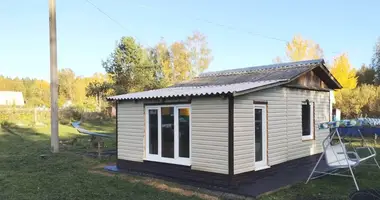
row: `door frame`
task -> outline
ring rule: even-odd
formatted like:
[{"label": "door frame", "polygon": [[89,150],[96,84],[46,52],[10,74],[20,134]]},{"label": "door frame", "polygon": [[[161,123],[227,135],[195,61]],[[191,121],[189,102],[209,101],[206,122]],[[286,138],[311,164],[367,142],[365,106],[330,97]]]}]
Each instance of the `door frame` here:
[{"label": "door frame", "polygon": [[[255,170],[257,170],[255,171],[264,169],[269,168],[268,163],[268,154],[267,156],[268,148],[268,120],[267,115],[268,117],[267,108],[267,104],[254,104],[253,109],[253,118],[255,118],[255,110],[257,109],[261,109],[262,111],[262,140],[263,138],[262,145],[263,150],[262,153],[262,161],[260,161],[256,162],[256,157],[255,160],[255,164],[254,162]],[[255,156],[256,154],[256,140],[254,144]],[[254,130],[254,135],[255,133],[255,128]]]}]

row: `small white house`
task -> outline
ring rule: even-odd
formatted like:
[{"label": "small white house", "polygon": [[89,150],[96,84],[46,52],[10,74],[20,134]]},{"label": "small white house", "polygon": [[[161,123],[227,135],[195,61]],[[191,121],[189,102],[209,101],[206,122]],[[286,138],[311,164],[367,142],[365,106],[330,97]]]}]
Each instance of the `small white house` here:
[{"label": "small white house", "polygon": [[24,106],[25,103],[24,100],[22,92],[10,91],[0,91],[0,106],[14,106],[12,105],[19,106]]},{"label": "small white house", "polygon": [[144,172],[177,179],[204,182],[219,185],[226,185],[237,184],[244,179],[254,181],[255,174],[264,172],[272,168],[280,170],[282,166],[293,161],[305,159],[322,151],[321,142],[329,130],[317,130],[317,124],[330,120],[330,91],[342,88],[326,67],[323,60],[303,61],[204,73],[190,81],[185,82],[166,88],[114,96],[107,99],[117,101],[117,165],[118,169]]}]

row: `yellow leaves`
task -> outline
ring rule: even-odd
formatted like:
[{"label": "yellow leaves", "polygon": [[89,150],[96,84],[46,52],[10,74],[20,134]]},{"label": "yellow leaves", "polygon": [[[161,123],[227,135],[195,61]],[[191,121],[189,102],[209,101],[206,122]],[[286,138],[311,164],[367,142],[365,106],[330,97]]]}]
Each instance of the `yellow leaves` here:
[{"label": "yellow leaves", "polygon": [[302,36],[298,35],[292,39],[292,41],[287,43],[286,48],[286,53],[288,57],[291,61],[298,61],[314,59],[318,59],[323,57],[323,51],[318,44],[310,40],[303,39]]},{"label": "yellow leaves", "polygon": [[185,43],[189,54],[189,57],[191,65],[190,78],[194,77],[198,75],[202,72],[207,69],[210,63],[213,59],[212,55],[211,54],[211,49],[208,48],[208,44],[206,38],[206,36],[201,33],[196,31],[192,34],[194,35],[188,37]]},{"label": "yellow leaves", "polygon": [[369,114],[368,109],[364,109],[374,102],[373,99],[377,95],[376,88],[371,85],[364,85],[361,87],[356,88],[357,84],[357,78],[356,71],[351,65],[347,54],[342,54],[334,59],[332,66],[330,71],[342,86],[344,88],[335,92],[336,103],[335,107],[341,109],[344,116],[350,118],[354,117],[358,117],[364,114]]},{"label": "yellow leaves", "polygon": [[348,58],[347,54],[343,54],[334,59],[334,61],[330,70],[333,75],[338,81],[342,86],[343,88],[352,89],[356,88],[357,84],[357,80],[356,71],[351,65]]},{"label": "yellow leaves", "polygon": [[172,85],[174,81],[173,74],[173,70],[171,66],[170,53],[166,44],[165,41],[162,40],[156,47],[159,58],[159,63],[162,67],[162,71],[164,78],[164,80],[167,82],[163,84],[165,85]]},{"label": "yellow leaves", "polygon": [[191,70],[191,65],[189,59],[189,54],[185,46],[182,42],[176,42],[171,45],[172,60],[173,68],[172,67],[173,71],[174,82],[179,82],[181,81],[188,80],[190,76]]},{"label": "yellow leaves", "polygon": [[380,101],[377,100],[380,98],[380,87],[371,85],[364,84],[354,89],[350,89],[344,88],[340,90],[335,92],[335,96],[336,102],[335,107],[341,109],[342,115],[346,118],[367,117],[374,117],[379,116]]},{"label": "yellow leaves", "polygon": [[208,44],[206,40],[206,36],[199,32],[194,32],[192,36],[187,37],[186,41],[178,41],[173,43],[168,47],[163,39],[156,47],[156,49],[159,59],[159,63],[161,67],[161,71],[164,77],[163,80],[165,86],[188,80],[196,76],[200,73],[207,69],[209,65],[212,60],[211,51],[208,47]]},{"label": "yellow leaves", "polygon": [[[319,59],[323,57],[323,51],[320,46],[316,43],[310,40],[303,39],[302,36],[298,35],[293,38],[292,41],[288,42],[286,46],[286,53],[288,57],[291,61],[298,61],[314,59]],[[332,67],[330,71],[342,86],[345,88],[351,89],[356,88],[357,84],[357,78],[355,69],[351,65],[348,58],[347,54],[343,54],[334,59]],[[277,57],[275,62],[279,62],[281,58]]]}]

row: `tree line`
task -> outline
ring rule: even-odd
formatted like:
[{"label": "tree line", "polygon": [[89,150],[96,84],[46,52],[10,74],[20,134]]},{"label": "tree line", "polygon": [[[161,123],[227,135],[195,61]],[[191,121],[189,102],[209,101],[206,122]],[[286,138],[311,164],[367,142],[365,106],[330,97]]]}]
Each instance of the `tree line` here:
[{"label": "tree line", "polygon": [[[105,96],[121,94],[165,87],[169,86],[182,81],[188,80],[207,69],[213,58],[205,35],[199,32],[195,32],[182,41],[177,41],[169,44],[163,39],[152,47],[145,47],[137,42],[133,37],[122,37],[117,43],[114,49],[106,60],[101,62],[106,73],[97,73],[90,77],[77,76],[72,69],[68,68],[61,69],[58,73],[59,81],[59,96],[58,103],[60,107],[67,105],[68,103],[88,109],[98,109],[107,105],[105,100]],[[18,91],[22,92],[28,106],[34,107],[39,106],[50,107],[50,90],[49,83],[44,80],[25,78],[11,78],[0,75],[0,91]]]},{"label": "tree line", "polygon": [[[70,68],[66,68],[58,71],[59,81],[59,85],[58,89],[59,95],[58,103],[60,107],[69,102],[88,109],[94,109],[96,105],[95,99],[92,95],[88,95],[86,89],[91,82],[103,82],[107,80],[106,74],[96,73],[92,76],[88,77],[77,76]],[[24,78],[13,78],[2,76],[0,74],[0,91],[17,91],[22,92],[27,107],[50,107],[50,85],[47,81],[38,79]]]},{"label": "tree line", "polygon": [[[77,76],[71,69],[67,68],[59,70],[59,105],[63,106],[68,102],[89,109],[100,108],[106,106],[105,96],[122,94],[166,87],[182,81],[191,79],[208,68],[213,58],[205,35],[199,32],[195,32],[182,41],[177,41],[169,44],[163,39],[152,47],[145,47],[137,42],[133,37],[122,37],[118,42],[107,59],[101,62],[106,73],[97,73],[90,77]],[[324,57],[323,50],[321,46],[315,42],[298,35],[285,45],[285,56],[273,58],[273,62],[297,61],[323,58],[327,60],[326,65],[344,88],[334,92],[336,101],[334,107],[341,109],[343,117],[349,118],[353,117],[366,116],[376,117],[380,115],[380,38],[375,47],[371,62],[367,65],[363,64],[358,71],[350,63],[348,54],[343,53],[330,60]],[[43,80],[24,78],[11,78],[0,76],[0,90],[22,91],[28,106],[50,106],[50,94],[49,83]]]}]

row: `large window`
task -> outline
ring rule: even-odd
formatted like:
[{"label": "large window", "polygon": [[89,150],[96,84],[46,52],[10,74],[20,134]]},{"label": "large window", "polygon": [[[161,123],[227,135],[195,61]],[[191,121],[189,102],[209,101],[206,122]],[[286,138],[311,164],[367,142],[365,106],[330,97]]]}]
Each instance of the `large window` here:
[{"label": "large window", "polygon": [[146,159],[153,161],[162,162],[185,165],[190,165],[191,149],[191,112],[190,105],[162,105],[160,106],[146,106],[146,125],[147,123],[146,132]]},{"label": "large window", "polygon": [[304,101],[306,102],[302,102],[302,139],[305,140],[309,140],[314,138],[314,112],[313,103],[308,101]]}]

